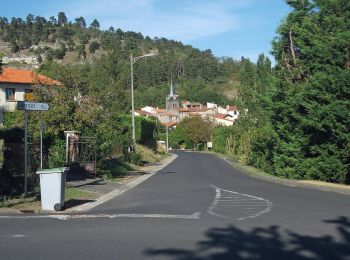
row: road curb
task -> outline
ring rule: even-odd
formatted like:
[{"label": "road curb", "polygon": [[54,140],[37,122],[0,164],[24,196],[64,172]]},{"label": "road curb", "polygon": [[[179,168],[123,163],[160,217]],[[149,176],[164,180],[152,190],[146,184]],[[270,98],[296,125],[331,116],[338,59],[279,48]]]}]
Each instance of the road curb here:
[{"label": "road curb", "polygon": [[96,200],[95,201],[86,203],[82,205],[77,206],[66,211],[67,212],[77,212],[88,211],[98,206],[103,204],[116,197],[128,190],[140,184],[168,165],[175,160],[178,156],[175,154],[171,154],[170,158],[167,159],[163,164],[156,167],[146,174],[139,177],[132,181],[127,183],[121,187],[117,188],[110,192],[104,195],[103,195]]}]

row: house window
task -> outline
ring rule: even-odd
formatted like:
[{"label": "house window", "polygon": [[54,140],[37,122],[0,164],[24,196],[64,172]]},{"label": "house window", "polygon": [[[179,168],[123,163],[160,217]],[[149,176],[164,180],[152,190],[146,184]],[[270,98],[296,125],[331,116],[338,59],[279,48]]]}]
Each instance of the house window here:
[{"label": "house window", "polygon": [[15,89],[13,88],[6,88],[6,100],[9,101],[14,101],[15,99]]}]

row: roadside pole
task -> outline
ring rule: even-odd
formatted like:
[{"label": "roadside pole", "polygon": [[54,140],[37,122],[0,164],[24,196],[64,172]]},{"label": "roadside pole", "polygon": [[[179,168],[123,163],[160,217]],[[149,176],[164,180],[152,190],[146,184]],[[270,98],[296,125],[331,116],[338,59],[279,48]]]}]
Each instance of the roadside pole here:
[{"label": "roadside pole", "polygon": [[24,157],[25,157],[24,168],[24,195],[27,196],[27,185],[28,167],[28,111],[26,110],[24,111],[25,117],[25,136],[24,140],[25,150],[24,148],[25,152]]},{"label": "roadside pole", "polygon": [[[22,101],[18,101],[17,104],[17,109],[20,110],[24,110],[25,121],[24,124],[25,131],[24,142],[24,171],[24,194],[26,197],[28,189],[28,184],[27,180],[28,176],[28,128],[28,111],[46,111],[49,109],[49,105],[45,103],[41,103]],[[42,168],[42,164],[41,162],[41,166]]]},{"label": "roadside pole", "polygon": [[168,138],[168,123],[166,123],[166,152],[168,153],[169,148],[168,141],[169,141]]},{"label": "roadside pole", "polygon": [[44,169],[43,168],[43,131],[44,130],[40,129],[40,170]]},{"label": "roadside pole", "polygon": [[40,168],[42,171],[43,167],[43,133],[46,129],[46,126],[45,121],[41,121],[40,124]]}]

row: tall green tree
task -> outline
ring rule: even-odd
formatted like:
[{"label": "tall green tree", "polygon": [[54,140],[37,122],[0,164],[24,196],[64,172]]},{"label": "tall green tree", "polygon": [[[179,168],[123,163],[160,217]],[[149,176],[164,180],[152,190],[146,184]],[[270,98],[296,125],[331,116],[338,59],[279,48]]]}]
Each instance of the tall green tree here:
[{"label": "tall green tree", "polygon": [[60,12],[59,11],[58,16],[57,22],[59,26],[65,26],[63,25],[67,24],[68,20],[64,12]]},{"label": "tall green tree", "polygon": [[194,116],[192,117],[188,117],[184,119],[178,124],[176,128],[171,134],[171,140],[175,138],[179,145],[180,144],[185,143],[188,148],[195,148],[197,145],[206,143],[206,142],[210,141],[213,125],[209,120],[204,119],[200,116]]},{"label": "tall green tree", "polygon": [[277,174],[298,178],[310,178],[336,182],[350,182],[350,72],[349,68],[350,52],[350,2],[346,0],[335,0],[331,1],[317,0],[289,0],[288,3],[293,9],[286,19],[278,28],[278,36],[273,43],[273,53],[277,61],[276,72],[278,79],[278,92],[275,98],[275,104],[273,124],[279,139],[274,156],[274,165]]},{"label": "tall green tree", "polygon": [[100,22],[99,24],[98,20],[94,19],[90,25],[90,28],[97,29],[101,28],[100,27]]},{"label": "tall green tree", "polygon": [[75,23],[80,27],[82,28],[86,28],[86,23],[85,19],[81,16],[75,19]]},{"label": "tall green tree", "polygon": [[257,90],[260,94],[267,94],[267,92],[271,92],[269,94],[271,95],[272,88],[273,82],[273,77],[270,59],[263,54],[260,54],[258,58],[256,66],[257,76],[258,85]]}]

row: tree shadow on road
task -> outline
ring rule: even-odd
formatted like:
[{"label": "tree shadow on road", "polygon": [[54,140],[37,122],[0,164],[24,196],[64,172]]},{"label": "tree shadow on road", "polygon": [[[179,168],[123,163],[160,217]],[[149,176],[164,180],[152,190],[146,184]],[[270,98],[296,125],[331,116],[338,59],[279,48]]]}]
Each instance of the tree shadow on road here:
[{"label": "tree shadow on road", "polygon": [[339,235],[338,239],[332,236],[328,235],[317,237],[318,236],[301,235],[288,230],[283,231],[279,226],[272,226],[265,228],[254,228],[249,231],[245,231],[231,225],[225,228],[212,228],[207,231],[205,240],[198,242],[195,250],[187,250],[174,248],[156,249],[148,249],[145,253],[149,256],[154,256],[166,257],[170,259],[183,260],[194,260],[249,259],[278,259],[280,260],[293,259],[311,260],[316,259],[332,260],[343,259],[350,259],[350,220],[346,217],[339,217],[338,219],[325,221],[325,223],[331,224],[335,224]]}]

